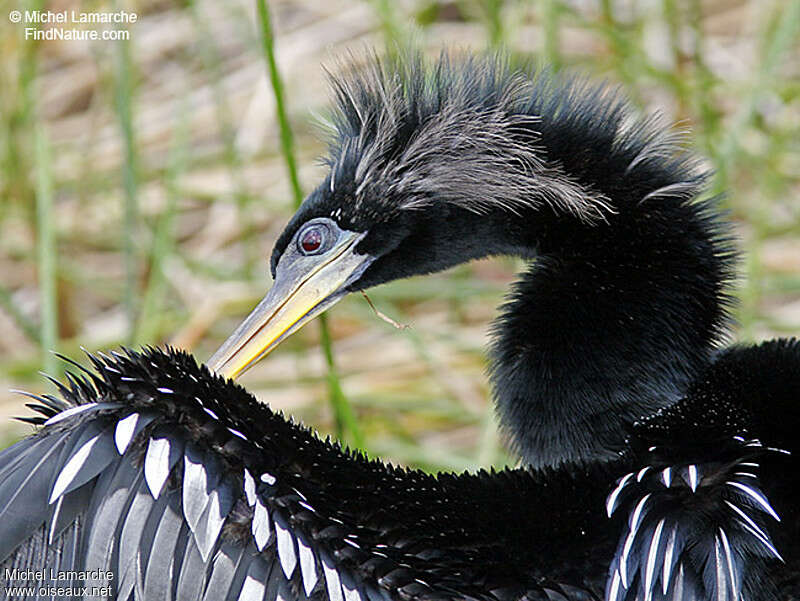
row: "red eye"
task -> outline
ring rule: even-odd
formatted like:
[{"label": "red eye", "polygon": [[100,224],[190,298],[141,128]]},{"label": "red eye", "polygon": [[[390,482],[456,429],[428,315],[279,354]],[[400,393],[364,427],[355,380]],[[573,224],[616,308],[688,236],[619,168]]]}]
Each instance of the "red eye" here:
[{"label": "red eye", "polygon": [[300,240],[300,246],[303,252],[309,254],[318,250],[323,245],[323,233],[321,227],[311,227],[302,233]]}]

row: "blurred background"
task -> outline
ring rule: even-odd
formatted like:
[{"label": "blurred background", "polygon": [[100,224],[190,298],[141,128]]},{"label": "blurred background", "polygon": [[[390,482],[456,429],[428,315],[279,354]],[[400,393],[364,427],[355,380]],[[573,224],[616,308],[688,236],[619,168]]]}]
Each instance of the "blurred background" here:
[{"label": "blurred background", "polygon": [[[299,190],[310,191],[322,177],[318,124],[325,119],[328,96],[324,64],[334,71],[340,58],[412,43],[436,54],[442,46],[479,49],[501,45],[560,69],[576,70],[623,86],[636,105],[690,129],[689,141],[716,171],[713,192],[728,190],[724,202],[736,224],[742,250],[738,339],[745,340],[800,334],[800,1],[794,0],[270,0],[259,13],[255,0],[61,2],[0,2],[0,429],[0,448],[31,430],[11,417],[25,414],[24,398],[8,389],[53,392],[39,370],[59,377],[65,368],[49,349],[83,360],[81,352],[167,342],[207,358],[270,286],[267,261],[273,242],[293,210]],[[328,315],[329,345],[318,324],[308,326],[240,380],[264,402],[372,454],[429,470],[512,464],[497,433],[484,372],[488,324],[520,264],[507,258],[476,262],[439,275],[393,283],[370,292],[375,308],[410,328],[399,329],[378,318],[362,296],[347,298]],[[137,22],[115,26],[129,33],[127,41],[25,40],[25,23],[11,23],[10,12],[27,9],[135,12]],[[297,187],[286,165],[298,166]],[[270,56],[281,80],[270,76]]]}]

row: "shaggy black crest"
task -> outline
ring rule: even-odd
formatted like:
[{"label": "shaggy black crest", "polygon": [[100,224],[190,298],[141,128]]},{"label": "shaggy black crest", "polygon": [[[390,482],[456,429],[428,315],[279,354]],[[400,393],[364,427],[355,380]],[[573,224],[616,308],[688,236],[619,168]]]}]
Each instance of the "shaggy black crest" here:
[{"label": "shaggy black crest", "polygon": [[333,215],[344,226],[359,231],[409,210],[421,210],[432,204],[447,203],[482,215],[500,209],[515,213],[546,205],[589,222],[606,219],[619,209],[616,203],[628,196],[646,197],[693,196],[702,186],[706,177],[696,158],[680,149],[681,133],[660,128],[657,119],[639,117],[617,90],[578,78],[557,77],[526,64],[516,64],[503,54],[476,56],[444,53],[432,64],[417,53],[344,65],[331,80],[335,101],[327,162],[331,172],[299,213],[306,219],[313,215]]}]

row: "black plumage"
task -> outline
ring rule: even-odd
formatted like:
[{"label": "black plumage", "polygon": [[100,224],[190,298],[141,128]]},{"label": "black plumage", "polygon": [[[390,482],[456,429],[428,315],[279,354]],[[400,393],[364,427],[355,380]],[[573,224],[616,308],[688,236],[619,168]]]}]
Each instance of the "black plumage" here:
[{"label": "black plumage", "polygon": [[327,179],[310,195],[276,243],[271,265],[276,285],[208,364],[221,374],[234,377],[300,326],[350,292],[406,276],[436,271],[478,257],[506,253],[536,260],[515,286],[494,327],[491,378],[501,422],[528,467],[496,473],[433,476],[389,466],[319,440],[181,352],[153,350],[93,359],[94,371],[62,388],[60,398],[40,398],[33,408],[49,419],[40,433],[0,454],[0,568],[37,568],[56,561],[73,569],[112,569],[117,598],[388,600],[393,599],[790,599],[800,595],[796,441],[800,417],[800,343],[788,340],[717,351],[728,325],[729,283],[736,263],[728,229],[712,201],[698,200],[706,179],[695,160],[649,120],[637,119],[624,101],[605,87],[529,73],[498,57],[443,57],[429,67],[418,57],[369,64],[334,82],[337,103]]},{"label": "black plumage", "polygon": [[[615,457],[623,425],[677,399],[707,361],[727,325],[728,288],[735,264],[728,223],[721,221],[714,201],[698,201],[706,179],[695,158],[650,119],[641,119],[613,90],[581,81],[525,74],[501,58],[452,60],[445,55],[428,71],[419,57],[396,65],[376,63],[336,83],[336,132],[328,159],[332,173],[305,201],[277,241],[272,256],[272,272],[302,225],[315,218],[333,218],[341,229],[366,233],[355,251],[376,257],[361,276],[347,286],[349,292],[403,277],[437,271],[475,258],[503,254],[537,260],[515,285],[494,326],[491,378],[500,418],[513,444],[528,463],[538,466]],[[483,128],[481,138],[472,141],[467,135]]]},{"label": "black plumage", "polygon": [[[593,519],[602,509],[608,475],[601,469],[570,474],[565,471],[545,477],[524,469],[492,473],[432,476],[418,471],[392,467],[345,450],[277,414],[236,385],[208,372],[184,352],[152,350],[93,361],[96,370],[87,385],[61,390],[66,407],[87,407],[86,411],[45,428],[37,443],[64,454],[61,460],[47,462],[47,468],[22,469],[42,490],[17,487],[28,517],[24,536],[12,538],[3,519],[2,568],[19,564],[18,559],[29,551],[25,545],[9,558],[8,553],[47,520],[52,508],[49,491],[68,457],[98,433],[103,433],[92,451],[93,459],[64,490],[65,502],[81,497],[82,552],[93,551],[99,567],[117,573],[120,599],[135,589],[145,592],[155,567],[162,570],[158,585],[175,593],[180,588],[197,584],[209,599],[226,599],[231,586],[237,599],[242,582],[234,582],[234,569],[215,575],[214,554],[246,552],[265,575],[273,571],[294,598],[304,598],[309,575],[298,565],[301,543],[312,550],[318,591],[334,599],[323,570],[326,561],[336,568],[339,579],[366,599],[411,598],[521,598],[546,598],[544,591],[569,586],[601,591],[607,567],[592,558],[601,549],[609,557],[616,542],[615,527]],[[187,494],[187,464],[202,465],[208,493],[218,492],[226,523],[219,532],[202,524],[208,505]],[[162,455],[150,450],[154,440],[169,440],[170,476],[161,489],[146,478],[148,454],[155,463]],[[247,502],[245,470],[253,477],[257,502],[265,507],[267,535],[263,552],[257,554],[258,538],[252,530],[256,504]],[[149,421],[121,455],[115,447],[119,423],[134,413]],[[280,563],[278,525],[285,527],[293,550]],[[203,568],[189,571],[185,582],[180,568],[193,554]],[[55,546],[71,543],[72,530],[53,536]],[[30,450],[19,455],[26,468],[41,457]],[[202,550],[206,541],[215,536],[214,553]],[[26,566],[37,570],[48,566],[31,562]],[[289,579],[284,564],[295,562]],[[211,595],[207,589],[215,585],[223,592]],[[6,483],[8,461],[0,482]],[[166,598],[144,594],[135,598]],[[47,525],[39,536],[50,536]]]},{"label": "black plumage", "polygon": [[[645,547],[652,516],[667,509],[681,521],[697,515],[690,504],[710,503],[725,510],[712,483],[695,493],[679,478],[680,465],[703,459],[701,471],[722,462],[733,466],[771,451],[747,448],[732,437],[747,430],[738,422],[707,423],[707,400],[702,389],[662,415],[652,417],[634,428],[635,441],[612,470],[602,463],[589,468],[534,471],[529,468],[487,473],[431,476],[418,471],[395,468],[347,451],[274,413],[235,384],[212,374],[183,352],[154,350],[92,359],[96,371],[60,392],[65,403],[39,409],[52,422],[38,435],[2,453],[1,491],[16,495],[3,509],[0,568],[107,570],[115,574],[114,590],[120,599],[239,598],[249,573],[255,598],[275,599],[278,588],[287,587],[284,598],[334,598],[335,578],[356,599],[424,598],[545,599],[557,592],[575,600],[601,595],[615,545],[629,518],[622,510],[606,520],[603,504],[616,471],[636,468],[646,460],[654,473],[671,465],[677,483],[668,488],[645,479],[636,484],[680,499],[655,505],[639,526]],[[726,496],[762,527],[769,545],[744,539],[745,572],[770,560],[769,515],[732,489]],[[689,544],[677,547],[676,561],[704,551]],[[632,565],[631,591],[642,585],[644,566]],[[89,442],[91,452],[78,468],[66,468]],[[620,507],[639,498],[631,485],[619,500]],[[703,585],[688,574],[684,578],[687,591]],[[701,438],[685,431],[688,425],[707,430]],[[646,561],[647,549],[635,549],[638,563]],[[736,533],[737,523],[725,522],[726,532]],[[736,396],[725,395],[730,407],[737,407]],[[62,496],[52,499],[51,491],[58,486]],[[136,427],[127,428],[132,416],[138,416]],[[64,471],[72,478],[57,485]],[[281,530],[288,549],[281,552]],[[652,443],[667,447],[651,451]]]},{"label": "black plumage", "polygon": [[[748,347],[738,346],[724,350],[695,380],[684,398],[632,424],[627,451],[639,457],[634,463],[644,466],[631,478],[617,485],[616,508],[625,505],[632,514],[636,505],[649,496],[637,533],[637,544],[650,545],[659,522],[663,520],[661,547],[675,524],[689,560],[704,580],[690,598],[795,599],[800,591],[800,516],[796,500],[800,487],[797,459],[800,449],[796,432],[800,411],[797,392],[800,388],[800,340],[775,340]],[[752,553],[748,561],[728,569],[724,564],[721,579],[707,572],[719,567],[711,558],[728,554],[735,557],[745,549]],[[660,569],[664,551],[656,552]],[[721,598],[714,585],[723,584]]]}]

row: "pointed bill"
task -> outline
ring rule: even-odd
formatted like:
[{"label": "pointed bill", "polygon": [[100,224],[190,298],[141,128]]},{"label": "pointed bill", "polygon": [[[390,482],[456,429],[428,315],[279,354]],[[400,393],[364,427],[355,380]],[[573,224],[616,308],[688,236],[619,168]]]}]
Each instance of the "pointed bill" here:
[{"label": "pointed bill", "polygon": [[347,292],[347,286],[360,277],[374,259],[372,255],[355,253],[355,247],[365,234],[343,231],[334,246],[325,255],[286,257],[278,264],[274,285],[259,304],[207,362],[208,367],[225,377],[236,378],[268,353],[284,339],[341,299]]}]

